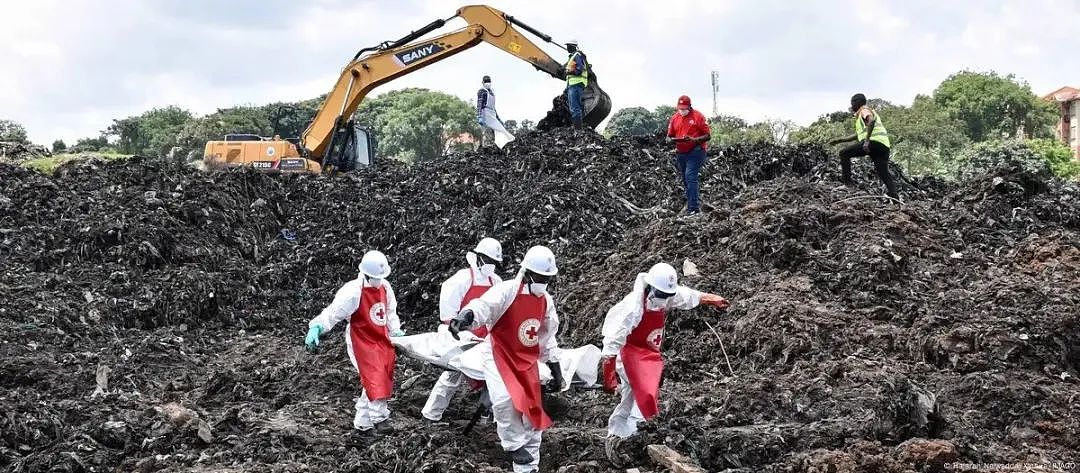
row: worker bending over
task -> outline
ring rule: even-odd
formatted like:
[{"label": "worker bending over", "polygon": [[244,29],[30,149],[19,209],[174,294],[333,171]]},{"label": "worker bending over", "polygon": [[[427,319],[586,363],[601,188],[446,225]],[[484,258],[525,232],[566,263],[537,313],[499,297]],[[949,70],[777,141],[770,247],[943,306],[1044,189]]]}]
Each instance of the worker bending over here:
[{"label": "worker bending over", "polygon": [[[467,267],[460,270],[441,284],[439,314],[441,322],[448,325],[452,320],[468,303],[484,294],[493,286],[503,281],[496,273],[497,266],[503,259],[501,243],[493,238],[484,238],[476,246],[473,251],[466,254]],[[460,372],[447,370],[441,374],[432,390],[422,411],[422,415],[429,420],[439,421],[464,377]],[[473,325],[462,329],[470,330],[479,338],[487,337],[488,327],[479,325],[474,321]]]},{"label": "worker bending over", "polygon": [[553,298],[547,293],[547,284],[557,273],[555,257],[551,250],[543,246],[535,246],[526,251],[520,270],[514,279],[497,284],[478,298],[470,302],[450,323],[450,331],[456,338],[458,332],[478,323],[489,328],[489,336],[486,340],[464,354],[463,359],[474,353],[477,363],[465,363],[461,368],[468,377],[485,379],[502,448],[509,453],[515,473],[537,472],[539,463],[542,432],[553,423],[542,408],[539,362],[546,362],[553,377],[546,388],[550,391],[560,391],[564,383],[558,359],[559,350],[556,339],[559,323]]},{"label": "worker bending over", "polygon": [[841,160],[842,180],[845,185],[854,185],[851,174],[851,158],[856,157],[869,156],[873,162],[876,173],[886,187],[886,194],[893,199],[899,199],[895,183],[889,171],[889,163],[891,142],[884,124],[876,112],[867,105],[867,100],[864,94],[859,93],[852,96],[850,109],[855,115],[854,122],[855,134],[844,138],[833,140],[829,143],[833,145],[854,141],[857,142],[844,148],[839,153]]},{"label": "worker bending over", "polygon": [[667,310],[676,309],[689,310],[703,303],[725,310],[729,305],[727,300],[715,294],[705,293],[678,285],[676,270],[669,264],[657,263],[646,273],[638,273],[632,291],[608,311],[603,326],[602,373],[604,390],[610,393],[618,392],[622,397],[608,421],[607,456],[619,467],[616,450],[620,440],[637,433],[637,424],[658,414],[658,393],[664,364],[661,352]]},{"label": "worker bending over", "polygon": [[359,375],[363,391],[355,403],[356,412],[353,423],[355,430],[368,431],[375,425],[381,433],[390,430],[388,420],[390,413],[387,401],[392,395],[395,357],[395,350],[390,341],[389,336],[404,336],[396,310],[397,303],[392,287],[386,279],[391,271],[386,256],[378,251],[369,251],[362,258],[359,268],[361,273],[358,278],[348,282],[338,290],[332,302],[316,317],[310,321],[305,343],[309,351],[314,351],[319,343],[319,337],[343,320],[348,320],[345,331],[346,348],[349,358]]}]

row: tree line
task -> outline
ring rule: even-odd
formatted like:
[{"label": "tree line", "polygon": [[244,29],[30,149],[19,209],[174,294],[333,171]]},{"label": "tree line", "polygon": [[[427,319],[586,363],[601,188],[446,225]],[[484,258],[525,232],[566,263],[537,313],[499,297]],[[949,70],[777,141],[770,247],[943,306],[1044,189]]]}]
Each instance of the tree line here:
[{"label": "tree line", "polygon": [[[1014,76],[964,71],[948,77],[929,95],[917,95],[910,105],[898,105],[877,98],[869,101],[888,128],[893,145],[893,159],[910,174],[953,177],[976,145],[1020,139],[1063,177],[1080,177],[1080,165],[1066,146],[1055,141],[1053,128],[1058,118],[1055,104],[1037,98],[1028,84]],[[201,158],[205,143],[235,132],[264,136],[299,137],[314,116],[324,97],[309,100],[223,108],[201,117],[175,105],[152,109],[140,115],[117,119],[97,136],[84,138],[70,145],[58,140],[52,144],[53,152],[85,152],[102,151],[151,156],[176,156],[192,160]],[[463,135],[480,136],[473,104],[451,95],[426,89],[410,88],[391,91],[365,100],[354,117],[374,133],[378,155],[410,161],[435,158],[450,150],[473,148],[473,143],[460,139]],[[714,143],[755,142],[826,144],[830,139],[851,134],[853,115],[845,109],[824,114],[803,128],[788,120],[773,119],[750,123],[735,115],[722,114],[710,119]],[[675,108],[664,104],[651,110],[644,107],[623,108],[612,115],[604,131],[608,135],[662,134]],[[27,142],[26,129],[11,120],[0,120],[0,141]],[[536,124],[528,120],[506,120],[507,129],[514,134],[532,129]]]},{"label": "tree line", "polygon": [[[1058,120],[1057,106],[1036,96],[1028,84],[1011,75],[963,71],[948,77],[929,95],[916,95],[911,105],[897,105],[881,99],[870,100],[870,106],[878,112],[887,128],[893,145],[893,159],[912,175],[929,175],[947,178],[955,177],[960,167],[969,160],[971,154],[1004,141],[1021,141],[1036,154],[1043,158],[1058,175],[1069,178],[1080,177],[1080,163],[1074,159],[1069,148],[1055,139],[1054,128]],[[712,139],[716,144],[753,141],[780,143],[816,143],[825,145],[830,139],[853,134],[853,114],[845,109],[822,115],[808,126],[800,127],[791,121],[772,119],[750,124],[738,116],[722,114],[711,119]],[[605,130],[608,136],[663,133],[674,110],[671,106],[660,106],[651,111],[643,107],[624,108],[613,114]]]},{"label": "tree line", "polygon": [[[325,96],[297,102],[279,102],[258,106],[238,106],[221,109],[200,117],[178,106],[155,108],[139,115],[116,119],[97,136],[84,138],[69,146],[59,139],[52,144],[53,152],[114,152],[124,154],[151,156],[172,156],[191,160],[200,159],[206,142],[223,139],[226,134],[255,134],[266,137],[279,136],[283,138],[299,137],[313,118]],[[449,148],[472,148],[473,144],[454,139],[464,134],[479,136],[474,105],[449,94],[418,88],[409,88],[392,91],[364,100],[354,117],[375,134],[378,155],[412,161],[440,156]],[[27,142],[26,130],[20,124],[7,120],[0,120],[0,141]],[[533,128],[534,124],[528,120],[509,120],[505,123],[512,133]]]}]

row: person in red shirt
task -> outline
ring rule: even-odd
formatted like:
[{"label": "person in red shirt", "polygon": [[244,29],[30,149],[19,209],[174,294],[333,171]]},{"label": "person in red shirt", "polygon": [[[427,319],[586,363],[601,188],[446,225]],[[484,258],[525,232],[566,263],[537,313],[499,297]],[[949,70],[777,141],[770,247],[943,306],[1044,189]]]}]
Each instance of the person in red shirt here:
[{"label": "person in red shirt", "polygon": [[677,165],[685,188],[687,203],[687,215],[697,215],[700,209],[699,190],[699,178],[700,170],[705,160],[707,143],[710,139],[710,128],[704,115],[692,108],[690,98],[684,94],[678,100],[676,113],[670,118],[667,135],[667,141],[675,143]]}]

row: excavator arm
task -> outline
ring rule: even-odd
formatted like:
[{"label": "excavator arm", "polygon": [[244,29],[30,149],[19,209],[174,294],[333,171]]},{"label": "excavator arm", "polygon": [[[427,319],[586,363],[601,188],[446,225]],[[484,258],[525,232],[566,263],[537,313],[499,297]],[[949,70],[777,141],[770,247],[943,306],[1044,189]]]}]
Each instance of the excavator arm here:
[{"label": "excavator arm", "polygon": [[[313,158],[323,158],[330,148],[334,137],[355,112],[364,98],[375,87],[457,54],[481,43],[486,42],[531,64],[539,70],[559,79],[564,78],[563,65],[548,55],[518,29],[527,31],[547,42],[552,42],[551,37],[492,7],[481,5],[462,6],[453,17],[446,20],[438,20],[396,41],[384,43],[376,47],[361,50],[345,68],[301,138],[301,144]],[[610,112],[610,100],[592,77],[585,101],[585,122],[595,128]],[[442,27],[453,18],[463,18],[467,23],[466,27],[429,39],[413,42],[419,38]]]}]

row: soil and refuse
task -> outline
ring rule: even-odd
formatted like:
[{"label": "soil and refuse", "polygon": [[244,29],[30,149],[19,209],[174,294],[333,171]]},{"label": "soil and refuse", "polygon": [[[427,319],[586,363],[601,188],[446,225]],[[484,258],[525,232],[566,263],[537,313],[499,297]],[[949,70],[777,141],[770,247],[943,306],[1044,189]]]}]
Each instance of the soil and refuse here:
[{"label": "soil and refuse", "polygon": [[747,144],[712,148],[701,181],[705,210],[699,218],[681,218],[682,191],[668,147],[654,137],[606,139],[591,132],[558,129],[522,135],[501,151],[461,154],[408,166],[387,161],[344,177],[276,175],[240,170],[206,173],[161,158],[64,164],[52,177],[0,163],[0,470],[15,472],[302,472],[484,472],[508,468],[491,423],[460,435],[476,406],[476,393],[459,393],[441,424],[424,421],[419,412],[439,370],[399,356],[391,434],[367,435],[352,431],[353,399],[361,391],[338,327],[312,355],[301,346],[307,323],[355,273],[361,254],[371,247],[388,253],[403,326],[412,334],[436,328],[438,284],[464,264],[464,255],[483,235],[500,238],[513,265],[533,243],[552,246],[562,269],[554,286],[566,347],[598,342],[604,312],[630,289],[635,274],[662,260],[681,268],[683,284],[724,295],[734,303],[725,313],[705,308],[670,315],[663,348],[667,361],[660,416],[619,448],[625,465],[615,469],[603,454],[606,420],[617,399],[598,390],[575,390],[548,398],[556,424],[544,434],[542,472],[660,471],[644,447],[663,443],[709,472],[981,471],[980,464],[1013,465],[1023,471],[1075,471],[1080,437],[1080,190],[1055,180],[1019,148],[987,157],[959,182],[915,179],[902,183],[903,206],[886,200],[868,162],[856,162],[857,188],[839,186],[837,160],[820,147]]},{"label": "soil and refuse", "polygon": [[29,160],[50,156],[50,151],[43,146],[17,142],[0,141],[0,163],[15,164],[19,164]]}]

